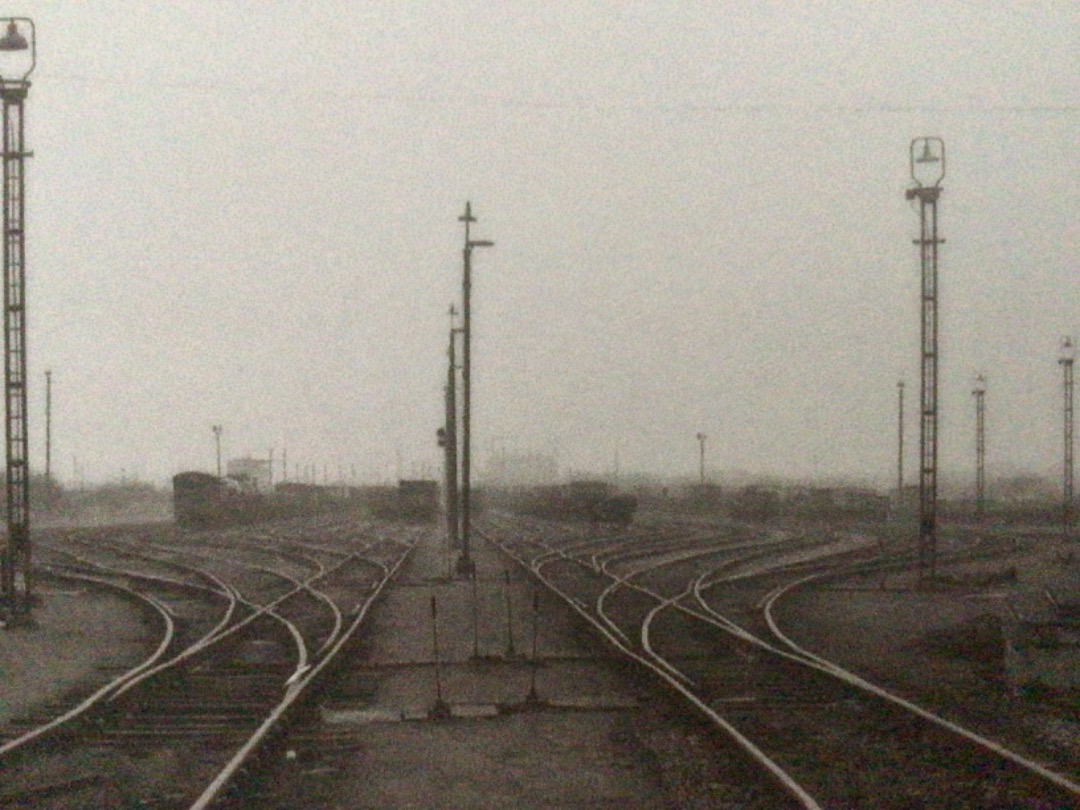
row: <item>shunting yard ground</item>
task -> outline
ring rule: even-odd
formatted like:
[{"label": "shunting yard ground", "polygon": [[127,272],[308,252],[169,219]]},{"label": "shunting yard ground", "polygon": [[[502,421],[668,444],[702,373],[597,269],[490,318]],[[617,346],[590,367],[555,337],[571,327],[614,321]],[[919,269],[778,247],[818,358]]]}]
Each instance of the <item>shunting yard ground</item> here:
[{"label": "shunting yard ground", "polygon": [[[714,734],[682,709],[673,709],[667,694],[603,644],[569,607],[535,585],[518,566],[479,540],[472,552],[479,571],[476,582],[451,576],[453,559],[437,529],[423,531],[405,567],[366,620],[366,625],[339,672],[270,757],[262,782],[245,781],[235,808],[593,808],[776,808],[754,788],[760,778],[721,753]],[[951,566],[955,586],[924,593],[904,574],[824,584],[796,595],[784,611],[798,640],[884,682],[899,681],[902,691],[924,699],[915,681],[934,672],[934,701],[944,698],[951,713],[971,698],[992,710],[990,736],[1009,740],[1011,730],[1029,731],[1034,723],[1053,733],[1053,750],[1020,741],[1019,749],[1074,775],[1077,748],[1074,713],[1045,715],[1009,689],[1010,658],[1000,653],[1008,622],[991,639],[981,632],[991,608],[1036,615],[1053,600],[1075,596],[1079,568],[1072,549],[1025,539],[1009,555]],[[141,660],[157,638],[138,610],[116,597],[80,586],[42,581],[33,624],[0,633],[0,731],[10,736],[18,726],[54,715],[67,693]],[[416,538],[416,528],[386,524],[378,530]],[[182,779],[176,768],[162,763],[161,779]],[[756,602],[730,594],[734,605]],[[213,533],[203,538],[221,551]]]},{"label": "shunting yard ground", "polygon": [[31,626],[4,629],[0,635],[0,729],[36,710],[47,714],[43,704],[62,700],[63,696],[87,680],[87,672],[121,670],[141,660],[140,653],[152,643],[152,635],[143,626],[141,613],[121,597],[65,583],[44,582],[36,589],[42,603],[34,609]]},{"label": "shunting yard ground", "polygon": [[[290,732],[280,762],[271,763],[265,783],[245,786],[236,806],[266,808],[596,808],[741,807],[742,779],[722,774],[711,759],[706,730],[656,696],[654,684],[637,681],[635,671],[599,643],[567,606],[536,588],[520,569],[480,541],[472,552],[478,568],[473,624],[474,583],[451,576],[453,557],[434,528],[423,536],[400,575],[370,616],[357,649],[304,723]],[[7,738],[29,723],[43,722],[108,673],[138,664],[155,644],[155,634],[137,609],[117,597],[90,588],[42,581],[38,590],[43,599],[29,625],[5,630],[0,637],[0,728]],[[433,716],[437,695],[431,599],[436,601],[440,651],[439,684],[447,716]]]},{"label": "shunting yard ground", "polygon": [[[402,576],[374,613],[360,650],[311,722],[291,735],[277,780],[256,798],[258,807],[393,808],[661,808],[728,805],[704,798],[711,792],[740,790],[717,780],[695,729],[674,724],[621,661],[601,648],[565,606],[535,588],[519,569],[483,543],[473,550],[477,569],[475,626],[473,612],[473,582],[449,576],[450,561],[434,533],[416,549]],[[432,597],[435,601],[440,664],[436,673]],[[537,608],[536,658],[533,654],[534,603]],[[445,712],[435,709],[441,693]]]}]

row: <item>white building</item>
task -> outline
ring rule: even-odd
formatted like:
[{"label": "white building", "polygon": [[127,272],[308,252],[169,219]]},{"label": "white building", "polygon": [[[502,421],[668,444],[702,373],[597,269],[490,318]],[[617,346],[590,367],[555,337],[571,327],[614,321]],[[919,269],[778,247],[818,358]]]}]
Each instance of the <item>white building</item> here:
[{"label": "white building", "polygon": [[271,460],[264,458],[258,458],[247,457],[243,458],[232,459],[227,462],[226,472],[228,477],[237,481],[243,489],[248,491],[269,492],[272,487],[272,477]]}]

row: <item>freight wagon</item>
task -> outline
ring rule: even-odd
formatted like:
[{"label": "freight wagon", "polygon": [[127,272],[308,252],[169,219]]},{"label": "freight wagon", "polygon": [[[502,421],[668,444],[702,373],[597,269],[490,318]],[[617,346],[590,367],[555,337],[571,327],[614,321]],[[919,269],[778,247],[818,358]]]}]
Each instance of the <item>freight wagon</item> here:
[{"label": "freight wagon", "polygon": [[192,471],[176,474],[173,479],[174,518],[179,526],[200,528],[244,524],[309,515],[359,505],[360,501],[352,491],[339,486],[323,486],[294,483],[280,483],[270,492],[262,492],[242,485],[240,481],[229,477],[219,477],[201,472]]},{"label": "freight wagon", "polygon": [[627,525],[632,521],[637,508],[637,498],[631,495],[615,493],[611,485],[601,481],[583,480],[561,485],[543,486],[518,490],[509,497],[509,509],[520,513],[553,520],[583,520]]},{"label": "freight wagon", "polygon": [[245,485],[235,479],[194,471],[179,473],[173,477],[174,517],[179,526],[201,528],[243,524],[310,515],[351,508],[364,508],[373,518],[417,522],[434,521],[438,513],[439,495],[437,482],[429,480],[401,480],[397,486],[349,487],[283,482],[267,493]]}]

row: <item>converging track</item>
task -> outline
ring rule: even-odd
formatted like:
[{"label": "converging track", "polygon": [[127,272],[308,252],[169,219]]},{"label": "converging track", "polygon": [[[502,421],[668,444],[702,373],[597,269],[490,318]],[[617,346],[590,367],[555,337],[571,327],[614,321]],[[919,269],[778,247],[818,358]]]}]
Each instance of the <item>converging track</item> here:
[{"label": "converging track", "polygon": [[166,527],[128,532],[72,532],[41,550],[50,576],[119,592],[141,604],[157,634],[146,659],[83,695],[73,696],[69,706],[0,743],[0,766],[6,775],[0,791],[0,807],[211,807],[228,795],[233,784],[284,727],[291,713],[315,687],[323,671],[354,635],[372,605],[408,555],[420,530],[318,518],[230,532],[182,532]]},{"label": "converging track", "polygon": [[[907,808],[918,807],[1013,808],[1080,807],[1080,785],[1011,750],[901,698],[793,645],[779,630],[770,610],[786,589],[825,573],[881,565],[878,547],[869,537],[836,533],[807,536],[756,533],[733,524],[718,529],[599,531],[594,527],[501,519],[490,524],[485,535],[582,614],[613,646],[654,673],[720,730],[757,770],[763,791],[779,789],[791,806],[810,808]],[[738,610],[728,593],[739,592]]]}]

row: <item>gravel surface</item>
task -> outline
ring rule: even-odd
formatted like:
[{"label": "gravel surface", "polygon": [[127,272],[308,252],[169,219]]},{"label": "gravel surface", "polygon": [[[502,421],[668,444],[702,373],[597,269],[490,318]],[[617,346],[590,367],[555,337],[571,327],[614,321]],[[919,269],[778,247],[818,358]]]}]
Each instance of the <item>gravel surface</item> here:
[{"label": "gravel surface", "polygon": [[[474,634],[471,582],[449,577],[450,559],[430,544],[415,551],[401,581],[375,610],[358,659],[326,699],[321,720],[298,731],[290,743],[285,776],[258,798],[259,807],[392,808],[670,808],[694,806],[676,799],[677,789],[663,762],[683,757],[681,748],[657,731],[634,686],[620,671],[621,662],[598,651],[568,612],[545,595],[538,603],[536,689],[543,707],[526,708],[524,702],[532,684],[533,585],[512,565],[485,546],[474,550],[477,569],[477,629]],[[436,677],[431,600],[436,599],[440,666]],[[429,715],[440,693],[452,716],[433,720]]]},{"label": "gravel surface", "polygon": [[128,668],[142,660],[151,641],[138,609],[119,597],[86,590],[76,585],[41,583],[36,591],[42,603],[33,610],[31,624],[0,630],[0,727],[46,704],[57,700],[104,670]]},{"label": "gravel surface", "polygon": [[[451,558],[431,545],[417,551],[402,581],[378,607],[344,690],[327,698],[321,718],[298,733],[278,771],[287,778],[268,784],[250,807],[401,808],[745,808],[758,806],[737,769],[725,765],[700,725],[673,716],[610,656],[598,654],[590,634],[543,596],[536,645],[542,664],[535,672],[539,697],[554,704],[541,711],[487,711],[496,706],[520,705],[531,684],[532,584],[493,552],[475,549],[481,575],[477,595],[482,630],[473,636],[469,583],[449,577]],[[1077,709],[1045,711],[1041,704],[1015,698],[1000,657],[982,654],[996,643],[991,630],[1021,611],[1047,603],[1046,590],[1062,601],[1080,598],[1080,564],[1070,550],[1048,543],[1020,545],[1014,557],[948,569],[954,585],[929,591],[900,576],[840,584],[801,593],[783,606],[782,621],[797,641],[872,678],[891,683],[914,697],[927,697],[978,716],[980,710],[994,731],[1027,735],[1034,754],[1076,765],[1080,758]],[[117,597],[86,592],[79,587],[42,583],[33,625],[0,631],[0,727],[46,707],[104,669],[130,666],[144,655],[149,637],[138,610]],[[438,599],[442,690],[455,716],[439,721],[426,717],[436,697],[430,599]],[[394,722],[344,721],[332,712],[384,712]]]},{"label": "gravel surface", "polygon": [[1076,781],[1080,781],[1080,689],[1039,691],[1010,671],[1008,647],[1020,619],[1043,620],[1056,615],[1049,594],[1059,603],[1080,603],[1080,562],[1070,549],[1052,541],[1025,541],[1006,557],[944,567],[940,572],[945,583],[932,589],[920,586],[912,574],[849,581],[801,590],[779,607],[780,624],[791,638],[804,647],[872,681],[892,688],[910,699],[1009,746]]}]

